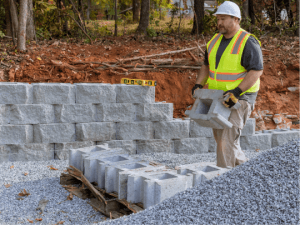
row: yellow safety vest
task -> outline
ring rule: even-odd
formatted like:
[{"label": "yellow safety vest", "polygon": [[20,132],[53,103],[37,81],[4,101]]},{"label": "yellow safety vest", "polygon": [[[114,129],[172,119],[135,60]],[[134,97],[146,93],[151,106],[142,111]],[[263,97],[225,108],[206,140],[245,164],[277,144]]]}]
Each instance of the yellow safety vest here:
[{"label": "yellow safety vest", "polygon": [[[260,41],[253,35],[242,29],[240,29],[234,36],[224,51],[222,55],[219,64],[216,70],[216,59],[217,51],[224,35],[220,34],[215,34],[213,38],[207,43],[207,48],[209,64],[209,77],[207,81],[209,89],[214,89],[226,91],[236,88],[242,81],[247,74],[247,70],[241,65],[241,60],[243,51],[246,43],[250,35],[254,36],[258,41],[261,46]],[[258,92],[260,84],[260,79],[258,79],[254,85],[249,89],[240,95],[246,92]]]}]

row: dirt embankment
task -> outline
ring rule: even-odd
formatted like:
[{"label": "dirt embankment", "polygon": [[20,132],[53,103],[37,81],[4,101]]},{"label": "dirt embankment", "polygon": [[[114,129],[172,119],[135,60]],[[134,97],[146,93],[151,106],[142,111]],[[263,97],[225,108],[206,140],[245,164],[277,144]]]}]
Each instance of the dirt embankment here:
[{"label": "dirt embankment", "polygon": [[[28,53],[15,53],[13,49],[7,48],[2,42],[1,47],[3,61],[1,67],[6,70],[6,74],[0,71],[0,81],[30,82],[59,82],[70,83],[87,82],[120,83],[121,77],[157,80],[158,84],[156,88],[156,101],[166,101],[174,104],[174,117],[185,117],[184,112],[188,106],[192,105],[194,101],[191,96],[191,91],[197,76],[197,70],[181,68],[161,68],[161,63],[153,63],[144,59],[120,64],[118,59],[129,58],[179,50],[196,46],[195,40],[176,40],[172,38],[159,38],[148,40],[140,39],[136,40],[131,36],[117,38],[107,38],[97,42],[92,45],[80,43],[68,43],[60,41],[43,42],[38,45],[33,43],[28,46]],[[299,128],[299,91],[299,38],[287,37],[279,39],[267,37],[261,40],[264,57],[264,72],[261,78],[261,86],[254,111],[251,116],[257,118],[257,130],[289,127],[294,128]],[[200,66],[204,58],[196,48],[190,53],[186,52],[152,58],[150,59],[171,59],[168,66],[177,65],[180,60],[179,65]],[[134,72],[141,69],[141,65],[145,65],[146,63],[150,71]],[[203,46],[211,38],[206,36],[205,40],[200,40],[198,45]]]}]

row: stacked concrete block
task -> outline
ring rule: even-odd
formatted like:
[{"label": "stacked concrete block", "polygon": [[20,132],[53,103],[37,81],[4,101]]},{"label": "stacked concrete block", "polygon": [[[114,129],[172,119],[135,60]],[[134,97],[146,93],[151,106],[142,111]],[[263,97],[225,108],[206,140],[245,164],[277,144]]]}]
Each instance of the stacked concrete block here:
[{"label": "stacked concrete block", "polygon": [[255,123],[256,123],[255,118],[248,118],[248,120],[247,120],[245,125],[242,130],[241,135],[242,136],[251,136],[255,134],[255,126],[256,128]]},{"label": "stacked concrete block", "polygon": [[240,141],[241,149],[246,150],[254,150],[258,149],[261,150],[270,149],[272,146],[272,134],[264,133],[260,133],[262,134],[257,134],[250,136],[244,136],[240,137]]},{"label": "stacked concrete block", "polygon": [[121,122],[117,123],[116,130],[117,130],[116,134],[116,138],[119,140],[144,140],[153,139],[154,137],[153,123],[144,121],[140,122]]},{"label": "stacked concrete block", "polygon": [[33,141],[33,126],[31,125],[2,125],[4,126],[0,126],[0,144],[21,144],[32,143]]},{"label": "stacked concrete block", "polygon": [[6,145],[0,145],[0,163],[9,161],[9,156],[10,150],[8,146]]},{"label": "stacked concrete block", "polygon": [[107,144],[109,148],[118,148],[123,149],[126,153],[131,155],[132,154],[137,154],[137,150],[136,141],[130,140],[111,140],[113,141],[108,141],[96,142],[97,145],[100,145],[105,143]]},{"label": "stacked concrete block", "polygon": [[212,128],[200,126],[198,123],[193,120],[190,120],[190,137],[194,138],[199,137],[213,137],[213,133]]},{"label": "stacked concrete block", "polygon": [[140,140],[136,142],[137,155],[138,154],[146,153],[161,152],[170,152],[168,153],[174,152],[174,144],[172,140],[162,139],[151,139],[149,140]]},{"label": "stacked concrete block", "polygon": [[57,143],[70,142],[74,142],[75,140],[75,124],[65,123],[54,123],[52,124],[41,124],[33,125],[33,131],[34,139],[33,139],[35,143]]},{"label": "stacked concrete block", "polygon": [[109,122],[92,122],[90,123],[80,123],[76,124],[76,140],[79,141],[96,141],[115,140],[116,138],[116,128],[115,123]]},{"label": "stacked concrete block", "polygon": [[120,84],[115,84],[117,85],[113,85],[116,89],[116,102],[119,103],[141,103],[146,104],[155,102],[155,88],[153,85],[152,87],[148,86],[127,85]]},{"label": "stacked concrete block", "polygon": [[100,104],[96,105],[97,115],[97,121],[100,122],[123,122],[121,121],[131,122],[135,120],[135,112],[134,105],[130,103],[106,103],[104,104]]},{"label": "stacked concrete block", "polygon": [[188,138],[189,136],[189,126],[190,122],[189,120],[173,119],[175,120],[168,121],[154,122],[155,139],[179,139]]},{"label": "stacked concrete block", "polygon": [[32,85],[33,87],[33,104],[75,104],[75,86],[71,84],[59,83],[60,84],[54,83],[37,83]]},{"label": "stacked concrete block", "polygon": [[202,137],[197,138],[185,138],[177,140],[174,140],[174,152],[178,154],[194,154],[207,153],[209,150],[209,142],[208,138],[204,137]]},{"label": "stacked concrete block", "polygon": [[56,122],[61,123],[83,123],[96,122],[96,109],[95,105],[89,104],[65,104],[61,105],[55,105],[55,118]]},{"label": "stacked concrete block", "polygon": [[207,180],[213,179],[215,177],[219,176],[224,173],[229,171],[232,168],[224,168],[218,167],[214,164],[216,163],[207,162],[209,163],[203,162],[205,163],[198,163],[185,165],[178,167],[177,166],[177,170],[178,174],[185,175],[191,175],[193,178],[193,187],[198,185]]},{"label": "stacked concrete block", "polygon": [[10,149],[9,150],[9,161],[32,161],[49,160],[53,160],[54,158],[54,144],[42,144],[32,143],[30,144],[9,145],[5,146]]},{"label": "stacked concrete block", "polygon": [[72,149],[76,149],[81,148],[88,147],[96,145],[96,142],[92,141],[86,141],[84,142],[73,142],[57,143],[55,144],[55,148],[54,159],[63,160],[68,160],[69,158],[69,150]]},{"label": "stacked concrete block", "polygon": [[294,130],[289,131],[275,132],[272,134],[272,147],[274,147],[282,145],[289,141],[300,138],[300,131],[298,130]]},{"label": "stacked concrete block", "polygon": [[25,83],[4,82],[0,82],[0,104],[32,104],[33,99],[32,86],[31,84]]},{"label": "stacked concrete block", "polygon": [[25,125],[34,124],[46,124],[53,123],[55,122],[54,111],[54,107],[53,105],[45,104],[13,104],[15,105],[10,105],[9,110],[9,114],[8,116],[10,125],[11,124]]},{"label": "stacked concrete block", "polygon": [[136,110],[135,108],[136,114],[136,120],[139,121],[169,121],[173,119],[173,104],[171,103],[154,103],[152,104],[135,104]]},{"label": "stacked concrete block", "polygon": [[10,107],[6,105],[2,104],[0,104],[0,125],[5,125],[9,124],[9,109]]}]

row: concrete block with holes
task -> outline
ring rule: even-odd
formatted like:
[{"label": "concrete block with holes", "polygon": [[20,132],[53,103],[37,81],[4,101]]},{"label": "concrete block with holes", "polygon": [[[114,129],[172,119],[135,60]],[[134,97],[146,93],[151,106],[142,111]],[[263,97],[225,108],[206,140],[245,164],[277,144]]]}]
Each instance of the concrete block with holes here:
[{"label": "concrete block with holes", "polygon": [[116,97],[115,86],[110,84],[105,84],[79,83],[81,84],[76,84],[76,103],[81,104],[85,104],[92,103],[96,104],[97,103],[115,103],[116,101]]},{"label": "concrete block with holes", "polygon": [[61,83],[36,83],[32,85],[33,87],[33,104],[75,104],[75,85],[71,84]]},{"label": "concrete block with holes", "polygon": [[193,187],[198,185],[207,180],[209,180],[222,174],[229,171],[232,167],[223,168],[215,166],[215,162],[201,162],[203,163],[198,163],[185,165],[177,167],[176,166],[177,172],[178,174],[185,175],[191,175],[193,179],[193,183],[192,185]]},{"label": "concrete block with holes", "polygon": [[[224,101],[223,94],[224,93],[222,90],[204,89],[200,89],[195,91],[195,95],[194,96],[196,99],[191,110],[186,110],[185,113],[187,115],[201,126],[205,127],[209,127],[217,129],[232,128],[232,123],[228,121],[229,117],[231,113],[231,109],[225,107],[222,103]],[[240,105],[238,102],[235,106],[236,110]]]},{"label": "concrete block with holes", "polygon": [[29,83],[5,82],[0,82],[0,104],[32,104],[33,98],[32,89],[32,85],[28,84]]},{"label": "concrete block with holes", "polygon": [[146,86],[130,85],[120,84],[116,84],[112,86],[114,86],[116,90],[116,102],[119,103],[141,103],[146,104],[155,102],[155,87],[153,86]]}]

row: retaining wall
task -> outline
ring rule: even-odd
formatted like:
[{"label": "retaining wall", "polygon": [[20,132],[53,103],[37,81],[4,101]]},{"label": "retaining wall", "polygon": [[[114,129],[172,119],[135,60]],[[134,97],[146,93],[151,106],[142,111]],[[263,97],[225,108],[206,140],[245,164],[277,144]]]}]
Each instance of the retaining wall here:
[{"label": "retaining wall", "polygon": [[[68,149],[82,148],[106,142],[110,148],[121,148],[130,154],[153,152],[196,153],[215,152],[216,146],[211,129],[200,126],[192,120],[173,119],[173,103],[155,102],[155,87],[147,87],[116,84],[92,84],[80,83],[76,84],[54,83],[37,83],[33,84],[23,83],[10,83],[1,82],[0,87],[0,162],[11,161],[20,161],[62,159],[68,159]],[[270,133],[255,133],[255,119],[249,119],[242,132],[241,143],[242,149],[268,149],[282,144],[299,136],[299,130],[287,131],[266,131]]]}]

